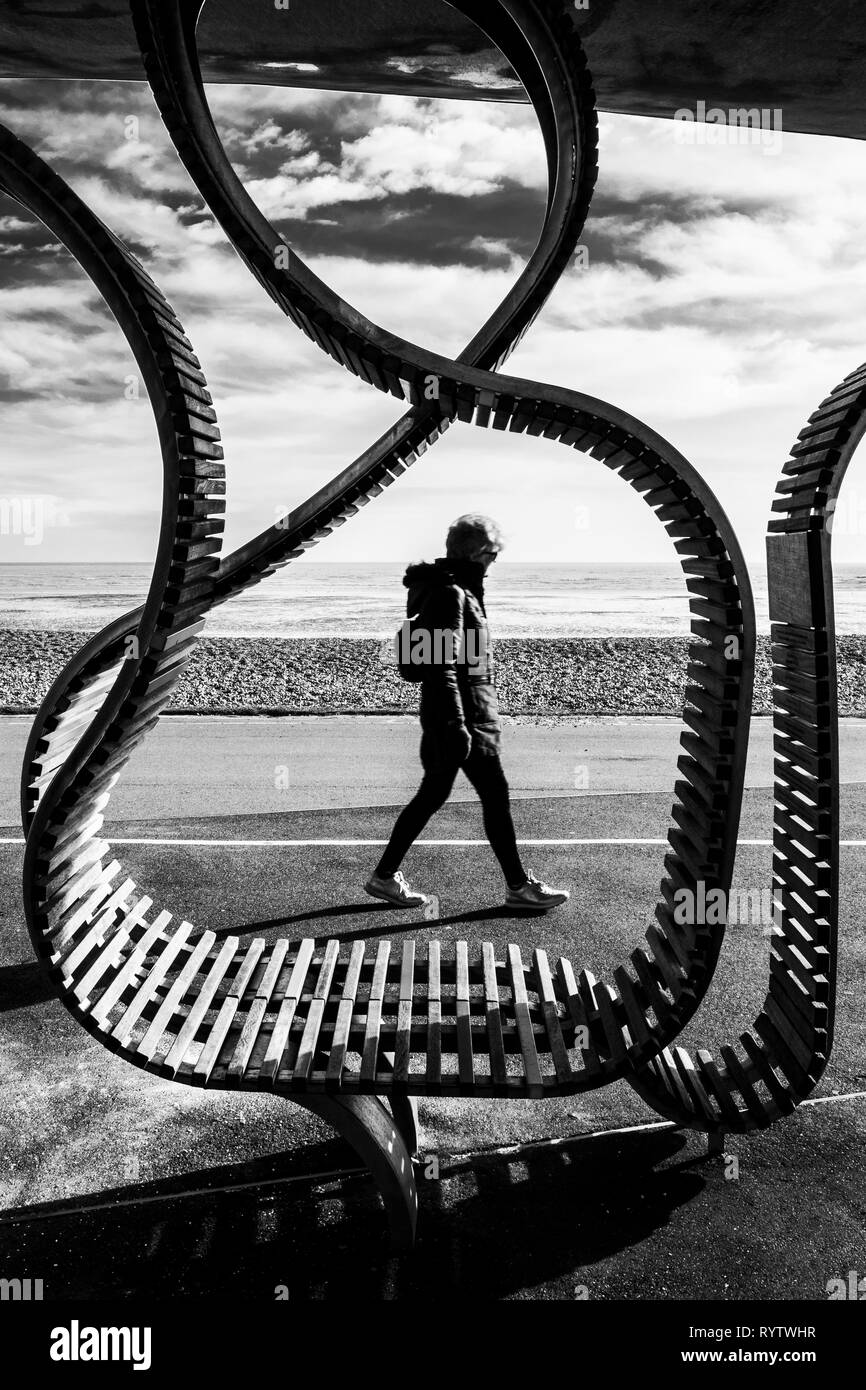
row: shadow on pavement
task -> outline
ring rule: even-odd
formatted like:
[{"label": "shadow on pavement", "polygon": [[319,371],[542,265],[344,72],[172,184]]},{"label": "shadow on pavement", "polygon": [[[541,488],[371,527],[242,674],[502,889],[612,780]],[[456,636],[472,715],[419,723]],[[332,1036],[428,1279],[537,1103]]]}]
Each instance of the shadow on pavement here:
[{"label": "shadow on pavement", "polygon": [[419,1166],[420,1236],[413,1254],[396,1257],[389,1248],[383,1211],[367,1174],[332,1177],[336,1169],[358,1166],[352,1151],[339,1139],[310,1146],[299,1155],[280,1156],[8,1213],[0,1221],[2,1268],[43,1279],[46,1299],[213,1297],[262,1300],[358,1299],[501,1299],[542,1285],[558,1289],[546,1297],[571,1298],[586,1279],[579,1271],[646,1240],[703,1190],[706,1182],[689,1161],[676,1160],[686,1141],[678,1132],[667,1130],[578,1140],[560,1146],[442,1159],[438,1179],[426,1180]]},{"label": "shadow on pavement", "polygon": [[56,997],[56,991],[45,973],[36,961],[0,967],[0,1013],[37,1004]]},{"label": "shadow on pavement", "polygon": [[351,931],[329,932],[331,936],[338,934],[341,940],[352,940],[392,934],[401,930],[412,931],[428,928],[461,924],[481,923],[492,920],[520,917],[537,917],[538,914],[517,913],[512,909],[501,906],[486,907],[452,915],[427,918],[416,916],[397,916],[408,912],[405,908],[396,909],[384,903],[372,904],[346,903],[281,917],[215,929],[215,935],[222,937],[266,932],[297,923],[364,914],[373,914],[376,925]]}]

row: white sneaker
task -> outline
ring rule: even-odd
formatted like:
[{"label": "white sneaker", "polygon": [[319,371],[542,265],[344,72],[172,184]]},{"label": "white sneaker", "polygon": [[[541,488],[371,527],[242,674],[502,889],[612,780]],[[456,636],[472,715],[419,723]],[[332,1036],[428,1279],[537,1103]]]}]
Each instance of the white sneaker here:
[{"label": "white sneaker", "polygon": [[545,912],[567,901],[570,895],[569,890],[555,890],[529,872],[525,885],[518,889],[507,888],[505,906],[537,912]]},{"label": "white sneaker", "polygon": [[382,877],[373,873],[364,886],[366,892],[372,896],[385,900],[395,906],[404,908],[421,906],[427,903],[427,897],[423,894],[411,889],[407,883],[402,872],[399,871],[390,877]]}]

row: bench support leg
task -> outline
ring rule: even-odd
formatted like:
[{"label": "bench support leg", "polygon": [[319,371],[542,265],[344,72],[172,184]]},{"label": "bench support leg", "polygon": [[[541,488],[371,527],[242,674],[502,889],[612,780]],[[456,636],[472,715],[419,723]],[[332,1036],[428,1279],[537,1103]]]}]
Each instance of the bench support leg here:
[{"label": "bench support leg", "polygon": [[392,1095],[388,1098],[392,1115],[411,1156],[415,1157],[419,1150],[419,1129],[418,1106],[417,1097]]},{"label": "bench support leg", "polygon": [[[419,1150],[419,1134],[420,1128],[417,1097],[392,1093],[388,1097],[390,1110],[411,1155],[416,1156]],[[394,1071],[394,1052],[383,1052],[380,1059],[384,1067]]]},{"label": "bench support leg", "polygon": [[414,1243],[418,1209],[417,1194],[411,1157],[397,1121],[376,1096],[304,1096],[293,1093],[289,1099],[318,1115],[335,1129],[352,1146],[369,1169],[383,1198],[395,1251],[409,1251]]}]

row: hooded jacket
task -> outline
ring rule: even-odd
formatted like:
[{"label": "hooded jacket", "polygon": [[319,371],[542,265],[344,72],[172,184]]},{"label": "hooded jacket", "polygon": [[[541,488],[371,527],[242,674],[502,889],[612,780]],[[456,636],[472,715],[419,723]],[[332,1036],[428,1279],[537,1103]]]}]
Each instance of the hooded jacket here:
[{"label": "hooded jacket", "polygon": [[432,564],[424,562],[408,565],[403,582],[408,591],[406,616],[416,619],[415,627],[431,632],[437,657],[421,682],[420,719],[423,732],[442,735],[447,729],[464,725],[471,733],[473,751],[495,753],[499,751],[501,727],[484,597],[484,567],[476,561],[438,557]]}]

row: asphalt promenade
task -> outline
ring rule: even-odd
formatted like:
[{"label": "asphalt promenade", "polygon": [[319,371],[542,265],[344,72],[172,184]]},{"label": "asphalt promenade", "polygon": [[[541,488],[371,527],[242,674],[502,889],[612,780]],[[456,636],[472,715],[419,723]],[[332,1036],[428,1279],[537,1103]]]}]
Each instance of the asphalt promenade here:
[{"label": "asphalt promenade", "polygon": [[[866,1131],[866,1029],[863,1010],[866,837],[866,724],[843,720],[840,969],[836,1047],[814,1101],[766,1133],[729,1139],[726,1159],[707,1159],[705,1139],[664,1126],[625,1083],[550,1103],[422,1100],[421,1237],[414,1257],[392,1258],[374,1190],[348,1151],[323,1124],[283,1099],[199,1091],[145,1076],[91,1040],[47,991],[33,960],[20,906],[21,832],[17,814],[17,775],[29,720],[10,716],[0,722],[0,1207],[0,1274],[21,1265],[46,1281],[46,1296],[105,1296],[108,1292],[269,1298],[278,1284],[300,1299],[340,1297],[363,1277],[361,1298],[674,1299],[825,1299],[828,1280],[866,1269],[863,1142]],[[567,907],[539,921],[505,914],[497,865],[483,839],[479,806],[465,780],[405,862],[407,877],[435,896],[432,911],[397,912],[366,897],[361,885],[418,773],[416,725],[402,717],[168,718],[138,748],[112,800],[109,836],[128,873],[161,905],[197,924],[243,936],[439,937],[546,947],[605,977],[641,940],[655,905],[675,771],[678,722],[663,719],[507,720],[504,752],[526,864],[544,877],[573,888]],[[716,1048],[750,1025],[765,993],[768,941],[759,923],[730,927],[717,977],[684,1042]],[[754,720],[735,886],[749,891],[770,885],[771,763],[769,720]]]}]

